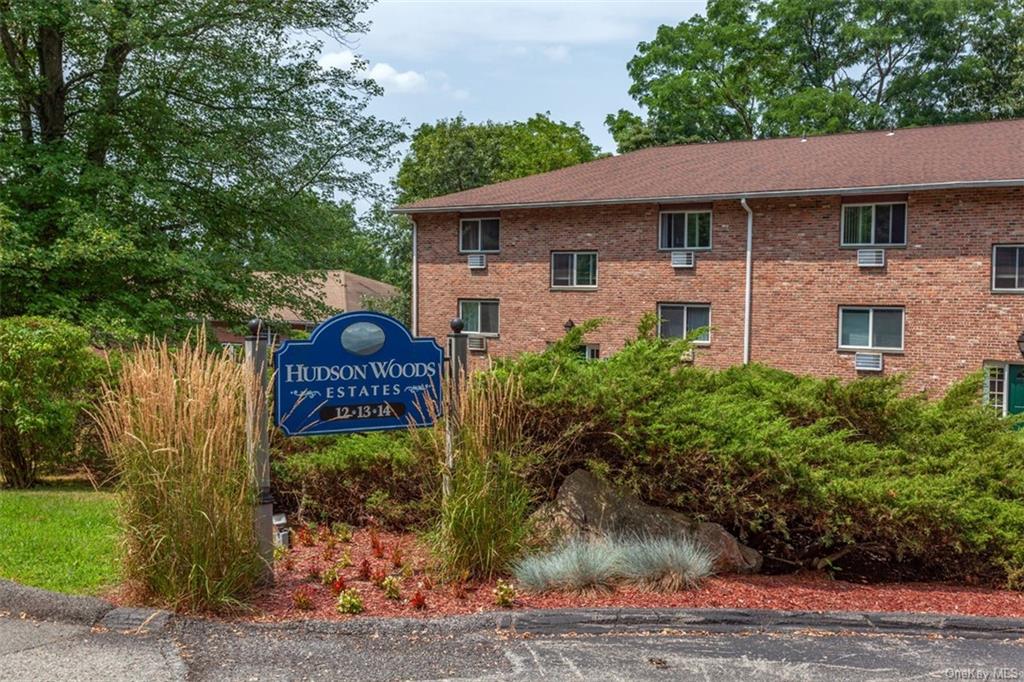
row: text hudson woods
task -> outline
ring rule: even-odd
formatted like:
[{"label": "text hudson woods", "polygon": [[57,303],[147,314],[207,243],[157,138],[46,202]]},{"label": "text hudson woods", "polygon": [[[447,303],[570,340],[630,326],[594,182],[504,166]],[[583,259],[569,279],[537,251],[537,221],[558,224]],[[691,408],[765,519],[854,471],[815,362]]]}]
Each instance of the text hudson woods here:
[{"label": "text hudson woods", "polygon": [[305,383],[332,381],[347,381],[375,379],[380,381],[403,379],[434,378],[439,369],[435,363],[413,362],[400,363],[394,360],[387,361],[372,361],[357,365],[350,364],[342,365],[320,365],[286,364],[284,368],[286,383],[300,382]]}]

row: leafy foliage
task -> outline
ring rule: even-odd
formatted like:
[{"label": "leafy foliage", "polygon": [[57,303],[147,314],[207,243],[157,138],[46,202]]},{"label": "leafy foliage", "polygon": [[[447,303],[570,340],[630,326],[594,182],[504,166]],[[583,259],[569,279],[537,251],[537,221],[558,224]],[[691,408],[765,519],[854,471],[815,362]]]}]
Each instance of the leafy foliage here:
[{"label": "leafy foliage", "polygon": [[[157,3],[129,0],[96,3],[44,0],[0,4],[0,200],[10,211],[0,230],[0,279],[6,314],[47,314],[78,322],[102,340],[129,340],[148,330],[161,333],[183,330],[195,316],[234,321],[278,304],[318,313],[318,304],[305,285],[309,267],[343,267],[364,272],[378,266],[369,245],[354,229],[350,207],[332,202],[380,193],[371,176],[392,162],[393,147],[402,137],[398,127],[370,116],[365,109],[381,88],[361,75],[365,63],[358,61],[349,69],[325,68],[316,62],[321,44],[308,36],[327,35],[344,41],[366,30],[359,18],[366,0],[266,0]],[[272,279],[253,276],[257,268],[281,273]]]},{"label": "leafy foliage", "polygon": [[469,123],[460,115],[452,119],[442,119],[433,124],[422,124],[413,134],[410,151],[400,165],[396,182],[400,202],[405,203],[561,168],[598,158],[599,150],[584,133],[579,123],[571,125],[554,121],[546,114],[538,114],[524,122],[498,123]]},{"label": "leafy foliage", "polygon": [[647,111],[646,119],[623,109],[605,119],[621,152],[649,146],[696,141],[744,139],[1011,117],[1024,115],[1024,7],[1019,0],[959,0],[948,2],[901,0],[711,0],[705,12],[675,26],[660,26],[653,41],[641,43],[627,70],[633,82],[629,94]]},{"label": "leafy foliage", "polygon": [[301,518],[329,522],[363,523],[369,516],[387,527],[404,528],[425,524],[432,514],[431,490],[436,487],[436,476],[431,464],[414,452],[406,433],[379,433],[281,440],[276,443],[272,458],[272,473],[278,500],[284,509],[299,514]]},{"label": "leafy foliage", "polygon": [[95,389],[102,375],[104,363],[88,346],[89,335],[85,330],[62,321],[36,317],[0,318],[0,473],[8,486],[26,488],[33,485],[41,469],[66,461],[73,447],[80,413],[88,403],[89,393]]},{"label": "leafy foliage", "polygon": [[766,555],[769,568],[808,566],[889,579],[901,577],[973,580],[1019,585],[1024,568],[1024,439],[1010,421],[979,404],[980,378],[975,376],[952,388],[942,400],[931,402],[920,396],[904,396],[900,378],[864,379],[848,383],[802,377],[756,365],[715,371],[680,362],[687,343],[644,334],[602,362],[581,362],[573,350],[582,340],[576,329],[548,351],[501,361],[494,371],[498,377],[512,377],[523,386],[528,438],[539,442],[574,435],[559,457],[534,470],[533,485],[552,494],[562,477],[581,466],[638,493],[646,501],[721,523]]}]

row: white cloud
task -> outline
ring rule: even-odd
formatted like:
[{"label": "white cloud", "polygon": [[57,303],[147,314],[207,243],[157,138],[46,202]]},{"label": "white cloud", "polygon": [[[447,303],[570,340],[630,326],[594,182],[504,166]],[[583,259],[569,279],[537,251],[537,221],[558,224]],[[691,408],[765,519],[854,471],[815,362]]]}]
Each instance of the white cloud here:
[{"label": "white cloud", "polygon": [[542,52],[546,58],[555,63],[567,63],[570,59],[570,47],[561,44],[542,48]]},{"label": "white cloud", "polygon": [[507,54],[511,46],[550,45],[553,38],[568,48],[601,46],[625,42],[634,44],[653,37],[651,26],[659,23],[676,24],[703,10],[705,0],[613,0],[583,2],[568,0],[546,0],[542,2],[524,2],[520,0],[501,0],[466,2],[455,0],[381,0],[370,7],[366,16],[373,22],[369,33],[361,38],[363,49],[368,53],[419,58],[455,50],[465,59],[474,60],[497,47]]},{"label": "white cloud", "polygon": [[389,64],[384,62],[374,64],[366,74],[384,88],[386,92],[392,91],[402,93],[422,92],[426,90],[428,82],[424,75],[414,70],[399,71]]},{"label": "white cloud", "polygon": [[[387,62],[379,62],[360,71],[361,75],[371,78],[384,88],[386,92],[406,93],[421,92],[426,90],[428,85],[428,79],[422,74],[414,70],[400,71]],[[346,49],[323,53],[318,60],[320,67],[346,69],[351,68],[360,59],[352,50]]]},{"label": "white cloud", "polygon": [[355,54],[351,50],[343,49],[338,51],[326,53],[321,55],[318,62],[321,67],[327,69],[333,68],[346,69],[350,68],[356,60]]}]

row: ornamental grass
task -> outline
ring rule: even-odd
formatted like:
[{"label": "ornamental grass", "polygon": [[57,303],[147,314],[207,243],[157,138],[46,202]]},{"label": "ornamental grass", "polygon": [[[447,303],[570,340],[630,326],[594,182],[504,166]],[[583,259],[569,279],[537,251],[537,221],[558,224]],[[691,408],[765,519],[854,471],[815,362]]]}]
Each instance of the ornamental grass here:
[{"label": "ornamental grass", "polygon": [[242,606],[260,579],[265,567],[259,555],[253,526],[254,476],[246,438],[246,402],[256,387],[252,370],[226,352],[209,352],[203,331],[177,346],[151,340],[126,356],[116,383],[105,386],[96,417],[105,447],[115,465],[119,480],[119,518],[122,531],[122,570],[126,582],[149,598],[176,609],[225,611]]}]

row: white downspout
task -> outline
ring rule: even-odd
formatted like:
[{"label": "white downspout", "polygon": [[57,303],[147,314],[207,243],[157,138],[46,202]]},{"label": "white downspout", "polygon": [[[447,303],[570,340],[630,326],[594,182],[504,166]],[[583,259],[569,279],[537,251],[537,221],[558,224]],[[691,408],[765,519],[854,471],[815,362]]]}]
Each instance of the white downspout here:
[{"label": "white downspout", "polygon": [[417,224],[415,220],[411,220],[412,226],[412,252],[411,275],[411,330],[413,336],[418,336],[418,270],[417,247]]},{"label": "white downspout", "polygon": [[743,364],[748,365],[751,360],[751,316],[752,294],[752,248],[753,212],[747,203],[746,196],[739,201],[747,213],[746,252],[745,271],[744,331],[743,348]]}]

